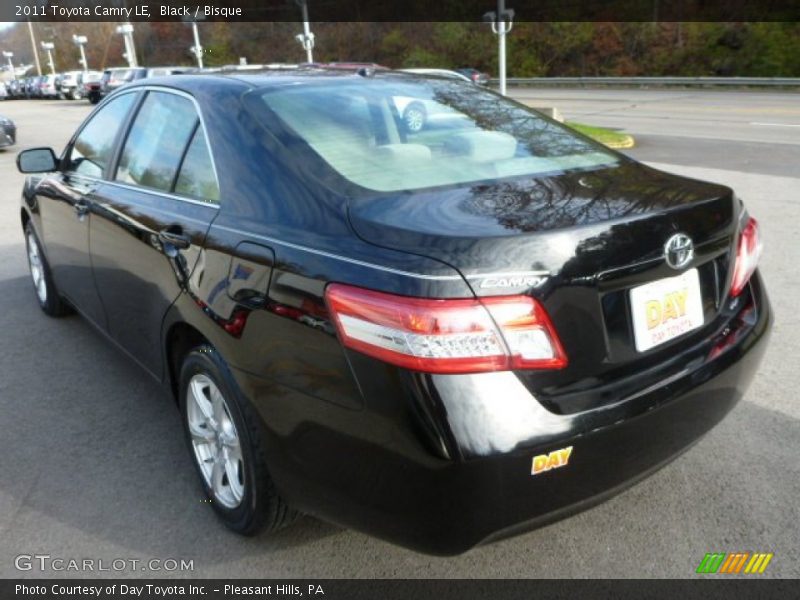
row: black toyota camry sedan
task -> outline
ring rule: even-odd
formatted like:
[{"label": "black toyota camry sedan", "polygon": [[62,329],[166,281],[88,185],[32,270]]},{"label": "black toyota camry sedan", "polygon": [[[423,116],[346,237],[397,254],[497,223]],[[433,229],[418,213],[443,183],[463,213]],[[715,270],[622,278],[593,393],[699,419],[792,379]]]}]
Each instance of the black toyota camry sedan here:
[{"label": "black toyota camry sedan", "polygon": [[[185,438],[205,493],[222,521],[241,534],[277,528],[302,511],[425,552],[450,555],[593,505],[647,475],[685,451],[738,403],[760,363],[770,328],[771,309],[757,268],[761,247],[758,224],[731,189],[654,170],[607,149],[526,107],[464,82],[365,69],[357,72],[311,70],[195,75],[137,81],[108,96],[81,125],[60,155],[47,148],[19,153],[19,170],[28,173],[20,212],[36,299],[47,316],[78,312],[171,392],[181,412]],[[430,117],[422,128],[407,128],[401,107],[422,104]]]}]

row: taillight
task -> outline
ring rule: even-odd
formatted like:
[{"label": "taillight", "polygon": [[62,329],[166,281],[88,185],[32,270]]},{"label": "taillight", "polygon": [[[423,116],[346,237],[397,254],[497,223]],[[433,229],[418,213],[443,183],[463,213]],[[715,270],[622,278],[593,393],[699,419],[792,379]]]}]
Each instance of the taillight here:
[{"label": "taillight", "polygon": [[730,294],[734,297],[739,296],[744,289],[747,283],[756,269],[762,252],[763,245],[760,237],[758,223],[754,218],[749,218],[739,237]]},{"label": "taillight", "polygon": [[557,369],[566,366],[567,358],[547,314],[537,301],[527,296],[507,296],[476,299],[425,299],[393,295],[340,284],[331,284],[326,289],[325,296],[342,343],[348,347],[397,366],[430,373],[468,373],[520,369]]}]

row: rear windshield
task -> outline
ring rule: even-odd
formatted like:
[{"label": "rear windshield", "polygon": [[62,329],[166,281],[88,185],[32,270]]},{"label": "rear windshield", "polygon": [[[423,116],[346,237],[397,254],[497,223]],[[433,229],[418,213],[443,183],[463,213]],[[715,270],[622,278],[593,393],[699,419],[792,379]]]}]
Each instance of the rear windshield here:
[{"label": "rear windshield", "polygon": [[374,191],[393,192],[519,176],[534,176],[574,170],[594,169],[615,164],[620,160],[618,156],[528,109],[478,88],[472,84],[440,80],[413,82],[359,79],[352,82],[304,83],[257,91],[259,100],[286,125],[291,133],[305,141],[329,166],[352,183]]}]

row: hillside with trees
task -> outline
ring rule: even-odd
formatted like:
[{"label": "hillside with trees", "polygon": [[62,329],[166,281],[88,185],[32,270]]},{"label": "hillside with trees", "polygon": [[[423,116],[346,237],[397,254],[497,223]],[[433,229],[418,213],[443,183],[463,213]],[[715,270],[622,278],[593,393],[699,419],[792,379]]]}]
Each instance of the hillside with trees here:
[{"label": "hillside with trees", "polygon": [[[508,76],[602,76],[625,75],[680,76],[800,76],[800,24],[795,22],[745,23],[693,23],[555,22],[540,23],[518,22],[508,37]],[[496,73],[496,38],[485,23],[468,22],[403,23],[338,22],[312,24],[316,39],[314,58],[318,61],[369,61],[392,67],[450,67],[473,66],[491,73]],[[206,66],[236,63],[241,56],[251,63],[304,62],[305,54],[293,37],[302,30],[298,23],[243,23],[207,22],[199,24]],[[125,65],[121,37],[115,33],[116,23],[33,23],[37,40],[55,42],[57,70],[78,69],[78,48],[71,42],[72,34],[88,35],[87,56],[91,69]],[[135,37],[139,63],[146,65],[194,64],[188,50],[192,43],[191,28],[182,22],[135,23]],[[18,24],[0,32],[0,49],[15,51],[15,63],[33,63],[27,24]]]}]

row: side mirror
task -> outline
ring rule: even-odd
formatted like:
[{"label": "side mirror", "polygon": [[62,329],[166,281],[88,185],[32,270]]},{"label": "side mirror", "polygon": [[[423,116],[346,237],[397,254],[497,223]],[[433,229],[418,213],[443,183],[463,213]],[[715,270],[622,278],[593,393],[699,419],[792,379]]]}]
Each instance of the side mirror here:
[{"label": "side mirror", "polygon": [[18,152],[16,159],[17,169],[22,173],[37,173],[52,172],[58,170],[58,160],[55,154],[51,148],[35,148]]}]

